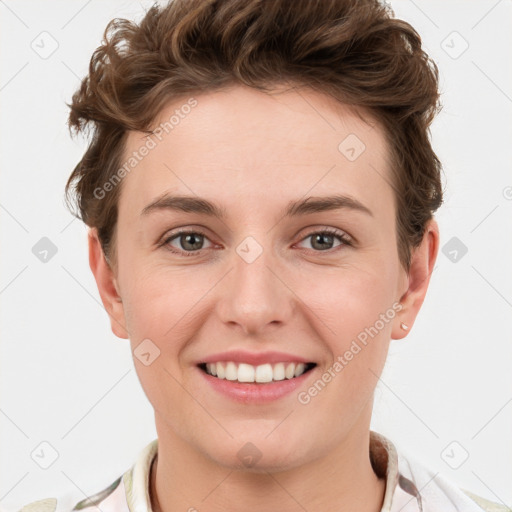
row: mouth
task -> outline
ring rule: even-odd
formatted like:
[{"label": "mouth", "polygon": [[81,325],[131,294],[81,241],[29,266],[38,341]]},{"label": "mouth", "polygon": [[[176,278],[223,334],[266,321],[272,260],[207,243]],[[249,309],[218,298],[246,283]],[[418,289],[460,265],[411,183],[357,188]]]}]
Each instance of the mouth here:
[{"label": "mouth", "polygon": [[268,363],[255,366],[247,363],[239,363],[231,361],[221,361],[223,362],[205,363],[201,363],[197,365],[203,372],[212,377],[222,380],[226,380],[241,383],[248,383],[265,384],[298,378],[316,367],[316,363],[312,362],[306,363],[280,362],[272,364]]}]

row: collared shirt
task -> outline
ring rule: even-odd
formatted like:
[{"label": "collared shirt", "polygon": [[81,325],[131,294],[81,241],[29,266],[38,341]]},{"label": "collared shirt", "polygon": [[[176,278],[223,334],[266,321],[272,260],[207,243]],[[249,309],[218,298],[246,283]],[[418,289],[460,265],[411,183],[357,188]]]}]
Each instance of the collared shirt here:
[{"label": "collared shirt", "polygon": [[[511,512],[508,507],[487,500],[457,486],[412,459],[399,453],[391,441],[377,432],[370,431],[370,460],[377,477],[386,479],[386,488],[381,512],[483,512]],[[140,452],[134,465],[104,490],[88,498],[80,500],[70,495],[59,499],[50,498],[31,503],[22,508],[19,512],[69,512],[73,511],[90,512],[131,512],[152,512],[150,496],[150,470],[158,449],[158,441],[156,438]]]}]

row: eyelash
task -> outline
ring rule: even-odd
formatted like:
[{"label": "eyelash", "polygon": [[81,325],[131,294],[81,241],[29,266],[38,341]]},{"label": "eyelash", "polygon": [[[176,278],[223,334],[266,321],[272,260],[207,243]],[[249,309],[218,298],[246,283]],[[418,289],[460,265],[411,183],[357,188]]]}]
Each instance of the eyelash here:
[{"label": "eyelash", "polygon": [[[352,246],[353,244],[351,238],[343,232],[333,228],[325,228],[318,231],[312,231],[300,240],[302,241],[314,235],[326,235],[333,236],[339,239],[342,243],[340,246],[322,251],[311,250],[316,253],[331,253],[345,246]],[[184,234],[198,234],[206,238],[208,238],[206,234],[198,228],[194,230],[181,230],[174,233],[164,239],[160,246],[165,246],[170,252],[187,257],[200,255],[203,251],[203,249],[195,251],[185,251],[177,250],[168,245],[171,241]]]}]

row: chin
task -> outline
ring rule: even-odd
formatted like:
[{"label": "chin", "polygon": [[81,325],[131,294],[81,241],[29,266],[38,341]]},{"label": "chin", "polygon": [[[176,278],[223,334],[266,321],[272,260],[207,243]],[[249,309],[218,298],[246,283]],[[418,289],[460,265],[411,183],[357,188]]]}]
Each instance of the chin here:
[{"label": "chin", "polygon": [[209,458],[217,464],[232,470],[253,473],[260,473],[277,472],[290,470],[299,466],[307,459],[306,449],[304,445],[304,439],[296,443],[288,437],[288,443],[283,443],[282,439],[277,436],[272,441],[266,434],[250,435],[234,438],[223,445],[217,444],[213,446],[203,448],[203,452],[208,454]]}]

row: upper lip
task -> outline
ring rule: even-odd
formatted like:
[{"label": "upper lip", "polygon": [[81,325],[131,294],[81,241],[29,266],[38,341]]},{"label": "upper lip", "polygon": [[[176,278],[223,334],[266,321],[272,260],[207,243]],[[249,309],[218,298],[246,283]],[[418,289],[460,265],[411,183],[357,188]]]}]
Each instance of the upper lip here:
[{"label": "upper lip", "polygon": [[268,363],[273,364],[281,362],[307,363],[314,362],[303,357],[283,352],[270,351],[264,352],[250,352],[242,350],[234,350],[226,352],[218,353],[206,357],[197,363],[199,365],[205,363],[212,363],[230,361],[241,363],[246,363],[255,366]]}]

